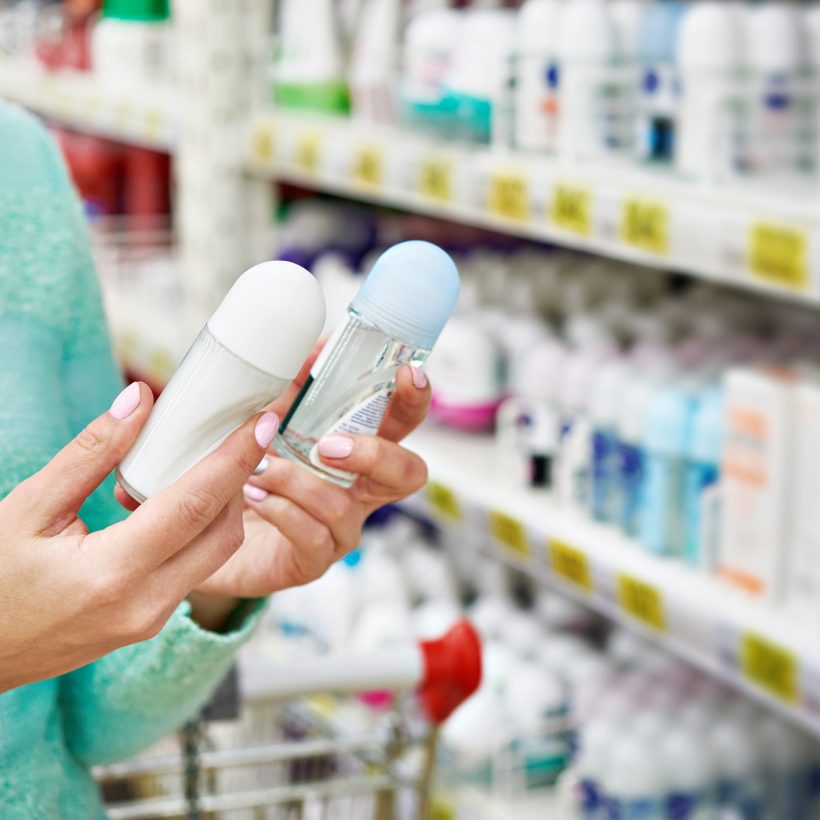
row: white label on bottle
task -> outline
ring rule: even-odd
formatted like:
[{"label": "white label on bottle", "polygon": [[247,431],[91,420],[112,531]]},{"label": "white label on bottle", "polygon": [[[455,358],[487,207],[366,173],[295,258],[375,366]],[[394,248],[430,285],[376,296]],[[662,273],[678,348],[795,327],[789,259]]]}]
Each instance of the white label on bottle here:
[{"label": "white label on bottle", "polygon": [[[323,435],[342,434],[365,435],[375,435],[379,428],[383,417],[389,405],[393,390],[384,390],[368,397],[364,402],[355,406]],[[354,476],[348,472],[330,468],[321,461],[318,451],[318,443],[311,449],[310,460],[314,465],[339,477],[349,478]]]}]

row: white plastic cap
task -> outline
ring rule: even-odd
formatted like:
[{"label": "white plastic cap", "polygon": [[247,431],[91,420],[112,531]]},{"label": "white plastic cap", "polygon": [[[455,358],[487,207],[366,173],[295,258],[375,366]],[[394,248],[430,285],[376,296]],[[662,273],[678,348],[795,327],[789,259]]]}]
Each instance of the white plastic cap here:
[{"label": "white plastic cap", "polygon": [[259,264],[249,269],[238,278],[208,321],[207,326],[216,339],[235,355],[262,371],[283,379],[295,377],[318,338],[325,322],[325,303],[319,283],[307,270],[291,262],[275,261]]},{"label": "white plastic cap", "polygon": [[726,0],[704,0],[693,5],[684,17],[679,31],[678,48],[678,62],[682,70],[695,69],[720,70],[736,68],[741,64],[743,34],[739,15]]},{"label": "white plastic cap", "polygon": [[558,53],[561,59],[580,62],[607,62],[616,58],[618,50],[617,43],[617,34],[609,5],[603,0],[569,0],[561,16]]},{"label": "white plastic cap", "polygon": [[807,64],[807,46],[805,32],[801,26],[800,11],[797,5],[773,2],[747,9],[746,29],[748,54],[751,65],[760,70],[769,72],[796,71]]},{"label": "white plastic cap", "polygon": [[541,56],[550,56],[556,47],[558,31],[563,4],[562,0],[527,0],[522,6],[518,15],[517,26],[518,50],[523,53],[536,52]]}]

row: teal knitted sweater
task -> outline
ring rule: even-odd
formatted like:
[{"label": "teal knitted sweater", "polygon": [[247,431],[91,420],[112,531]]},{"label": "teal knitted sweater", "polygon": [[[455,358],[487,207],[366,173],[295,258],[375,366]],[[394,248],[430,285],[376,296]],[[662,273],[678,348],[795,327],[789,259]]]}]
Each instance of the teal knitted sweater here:
[{"label": "teal knitted sweater", "polygon": [[[58,153],[46,131],[29,115],[0,101],[0,349],[4,350],[0,373],[0,498],[38,469],[91,419],[106,410],[122,385],[111,351],[82,213]],[[155,639],[119,650],[70,674],[0,694],[0,817],[4,820],[87,820],[105,816],[88,767],[130,757],[181,724],[205,702],[230,666],[232,656],[259,617],[258,607],[234,632],[218,635],[201,630],[188,616],[189,608],[184,602]],[[91,531],[112,524],[125,514],[113,498],[111,478],[86,503],[81,514]]]}]

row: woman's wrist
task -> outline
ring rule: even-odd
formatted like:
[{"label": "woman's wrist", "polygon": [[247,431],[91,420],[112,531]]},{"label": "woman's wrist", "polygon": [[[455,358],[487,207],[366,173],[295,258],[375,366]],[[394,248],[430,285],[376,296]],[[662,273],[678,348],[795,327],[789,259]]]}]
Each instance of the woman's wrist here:
[{"label": "woman's wrist", "polygon": [[213,632],[223,632],[231,616],[240,602],[241,598],[208,593],[195,589],[189,593],[187,597],[191,607],[190,617],[202,628]]}]

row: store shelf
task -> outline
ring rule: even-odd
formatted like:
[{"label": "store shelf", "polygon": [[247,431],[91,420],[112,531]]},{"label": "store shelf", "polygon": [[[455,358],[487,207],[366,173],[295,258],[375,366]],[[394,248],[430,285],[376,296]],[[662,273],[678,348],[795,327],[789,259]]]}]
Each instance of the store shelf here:
[{"label": "store shelf", "polygon": [[654,170],[560,162],[546,157],[486,148],[461,146],[414,135],[406,130],[301,114],[261,111],[252,116],[247,139],[249,170],[254,174],[532,238],[539,239],[642,264],[688,273],[820,303],[820,201],[812,184],[773,194],[757,187],[725,188],[703,187]]},{"label": "store shelf", "polygon": [[75,129],[120,141],[163,150],[171,150],[174,144],[176,128],[172,95],[156,88],[141,88],[129,89],[110,87],[99,82],[92,73],[71,71],[49,72],[34,62],[15,59],[0,59],[0,97],[19,104],[43,116]]},{"label": "store shelf", "polygon": [[642,633],[697,666],[761,700],[815,732],[820,732],[820,645],[817,630],[782,611],[750,599],[713,578],[676,562],[651,555],[613,529],[588,520],[583,514],[562,508],[546,493],[512,487],[496,477],[494,445],[491,437],[460,434],[427,426],[412,436],[408,444],[428,461],[431,480],[425,490],[405,502],[407,510],[433,518],[465,541],[465,546],[474,545],[611,618]]}]

